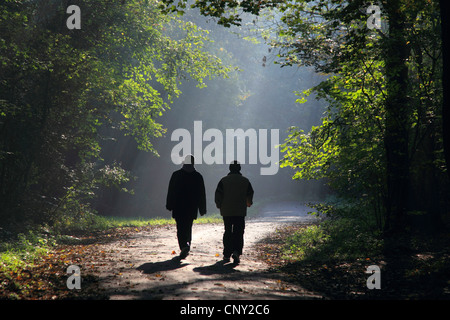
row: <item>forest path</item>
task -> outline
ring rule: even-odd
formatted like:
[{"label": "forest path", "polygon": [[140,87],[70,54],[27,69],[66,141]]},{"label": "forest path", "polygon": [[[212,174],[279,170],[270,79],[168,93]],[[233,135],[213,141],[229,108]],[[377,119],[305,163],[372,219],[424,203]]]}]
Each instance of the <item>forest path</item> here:
[{"label": "forest path", "polygon": [[314,218],[306,214],[311,209],[296,202],[280,202],[268,205],[261,209],[257,218],[247,219],[244,237],[244,251],[239,265],[222,262],[222,240],[224,228],[222,224],[194,224],[191,252],[186,259],[180,260],[178,256],[179,250],[176,235],[176,227],[172,225],[152,228],[148,231],[137,232],[130,238],[102,245],[96,249],[105,252],[88,266],[99,278],[99,285],[105,296],[110,299],[178,299],[182,300],[201,299],[313,299],[322,297],[299,286],[282,282],[280,275],[267,270],[268,266],[257,256],[255,245],[276,229],[286,224],[311,222]]}]

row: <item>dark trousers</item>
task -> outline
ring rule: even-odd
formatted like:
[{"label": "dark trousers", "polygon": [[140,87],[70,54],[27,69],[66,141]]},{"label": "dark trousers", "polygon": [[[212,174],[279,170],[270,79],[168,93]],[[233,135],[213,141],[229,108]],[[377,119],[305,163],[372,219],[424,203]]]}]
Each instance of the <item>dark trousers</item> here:
[{"label": "dark trousers", "polygon": [[244,243],[245,217],[243,216],[223,216],[225,231],[223,237],[223,242],[224,246],[223,255],[226,257],[230,257],[235,250],[241,256]]},{"label": "dark trousers", "polygon": [[179,248],[182,249],[186,247],[190,247],[192,238],[192,230],[193,220],[195,219],[188,217],[184,217],[180,218],[176,218],[177,234]]}]

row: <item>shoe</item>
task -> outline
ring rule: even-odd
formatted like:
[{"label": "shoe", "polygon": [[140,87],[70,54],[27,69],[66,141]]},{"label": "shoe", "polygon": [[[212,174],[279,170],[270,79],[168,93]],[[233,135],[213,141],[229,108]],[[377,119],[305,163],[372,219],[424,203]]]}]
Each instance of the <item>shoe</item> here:
[{"label": "shoe", "polygon": [[222,262],[223,261],[225,263],[231,262],[230,261],[230,257],[228,256],[223,256]]},{"label": "shoe", "polygon": [[188,256],[190,249],[189,247],[184,247],[181,251],[180,255],[180,259],[184,259]]},{"label": "shoe", "polygon": [[237,251],[234,251],[232,255],[232,257],[234,261],[235,264],[239,264],[240,262],[240,260],[239,255]]}]

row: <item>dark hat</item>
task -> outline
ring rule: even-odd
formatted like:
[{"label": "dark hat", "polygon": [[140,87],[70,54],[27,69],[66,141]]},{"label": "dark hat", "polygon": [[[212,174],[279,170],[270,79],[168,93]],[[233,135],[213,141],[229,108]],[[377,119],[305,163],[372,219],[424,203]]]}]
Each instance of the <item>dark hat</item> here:
[{"label": "dark hat", "polygon": [[241,169],[240,163],[236,160],[234,160],[229,166],[229,170],[232,172],[239,172]]}]

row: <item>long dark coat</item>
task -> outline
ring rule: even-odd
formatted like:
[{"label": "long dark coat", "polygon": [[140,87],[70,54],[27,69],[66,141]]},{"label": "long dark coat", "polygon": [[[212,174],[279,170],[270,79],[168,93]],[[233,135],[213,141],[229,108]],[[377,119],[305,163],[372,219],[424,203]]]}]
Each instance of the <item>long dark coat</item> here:
[{"label": "long dark coat", "polygon": [[196,219],[199,211],[202,216],[206,213],[206,200],[204,180],[201,174],[194,169],[188,171],[182,168],[182,169],[176,171],[172,174],[169,185],[166,203],[166,208],[172,211],[172,216],[174,219],[183,218],[189,218]]}]

